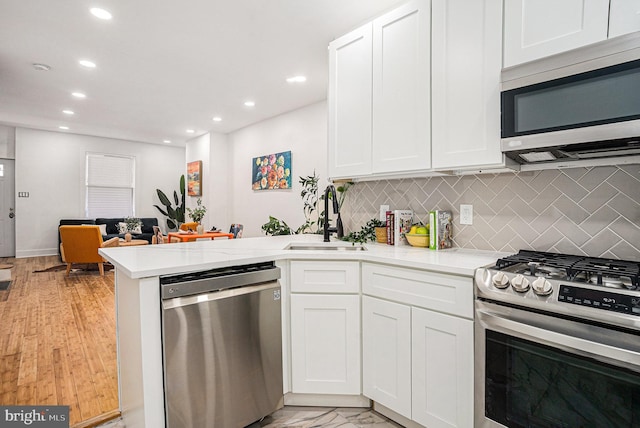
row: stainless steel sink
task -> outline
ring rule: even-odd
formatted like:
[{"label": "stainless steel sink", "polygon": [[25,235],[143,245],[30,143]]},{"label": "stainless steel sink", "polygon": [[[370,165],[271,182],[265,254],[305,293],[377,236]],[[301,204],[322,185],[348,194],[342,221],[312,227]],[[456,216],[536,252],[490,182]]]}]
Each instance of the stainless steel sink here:
[{"label": "stainless steel sink", "polygon": [[317,251],[329,250],[334,251],[366,251],[366,247],[359,245],[337,245],[329,243],[327,244],[292,244],[285,248],[288,250],[297,251],[306,251],[310,250]]}]

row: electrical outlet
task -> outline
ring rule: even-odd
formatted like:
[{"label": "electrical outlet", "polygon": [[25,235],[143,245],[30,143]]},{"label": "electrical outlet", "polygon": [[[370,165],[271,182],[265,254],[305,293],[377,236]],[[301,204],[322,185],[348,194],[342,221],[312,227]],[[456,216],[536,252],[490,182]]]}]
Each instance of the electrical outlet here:
[{"label": "electrical outlet", "polygon": [[389,205],[380,205],[379,218],[382,222],[386,221],[386,213],[389,209]]},{"label": "electrical outlet", "polygon": [[471,225],[473,224],[473,206],[470,204],[461,204],[460,207],[460,224]]}]

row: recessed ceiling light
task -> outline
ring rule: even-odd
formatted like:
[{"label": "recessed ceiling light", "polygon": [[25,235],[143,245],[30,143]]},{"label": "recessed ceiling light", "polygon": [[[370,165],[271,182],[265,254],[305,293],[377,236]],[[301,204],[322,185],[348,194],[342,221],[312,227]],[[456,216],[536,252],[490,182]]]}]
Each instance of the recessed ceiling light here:
[{"label": "recessed ceiling light", "polygon": [[58,128],[62,130],[69,130],[69,127],[67,126],[59,126]]},{"label": "recessed ceiling light", "polygon": [[305,76],[299,75],[297,76],[295,76],[287,78],[286,81],[289,83],[302,83],[306,82],[307,78]]},{"label": "recessed ceiling light", "polygon": [[187,129],[186,132],[187,133],[191,134],[195,133],[195,130],[191,129]]},{"label": "recessed ceiling light", "polygon": [[97,65],[93,62],[89,60],[79,60],[79,64],[84,67],[89,68],[95,68],[96,66]]},{"label": "recessed ceiling light", "polygon": [[107,20],[113,19],[112,18],[112,14],[106,10],[99,8],[91,8],[90,11],[94,16],[100,19]]},{"label": "recessed ceiling light", "polygon": [[211,119],[215,122],[219,122],[222,121],[222,118],[217,116],[216,116]]},{"label": "recessed ceiling light", "polygon": [[51,67],[48,65],[40,63],[35,63],[31,65],[35,68],[33,69],[35,69],[39,71],[47,71],[51,70]]},{"label": "recessed ceiling light", "polygon": [[65,114],[70,115],[74,115],[75,113],[71,110],[63,110],[62,112]]},{"label": "recessed ceiling light", "polygon": [[86,94],[79,92],[73,92],[72,95],[73,97],[80,98],[86,98]]},{"label": "recessed ceiling light", "polygon": [[163,144],[164,143],[168,144],[172,142],[169,140],[163,140]]},{"label": "recessed ceiling light", "polygon": [[255,102],[253,101],[246,101],[245,100],[244,105],[248,107],[253,107],[255,106]]}]

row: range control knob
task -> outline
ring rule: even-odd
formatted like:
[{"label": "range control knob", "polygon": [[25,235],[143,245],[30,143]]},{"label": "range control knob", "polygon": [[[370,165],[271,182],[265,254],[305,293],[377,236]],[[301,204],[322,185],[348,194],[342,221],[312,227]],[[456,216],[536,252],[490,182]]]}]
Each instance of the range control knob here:
[{"label": "range control knob", "polygon": [[493,285],[498,288],[503,289],[509,286],[509,280],[506,274],[502,272],[498,272],[493,276],[492,281]]},{"label": "range control knob", "polygon": [[551,283],[543,277],[538,277],[532,284],[532,288],[535,294],[543,296],[551,294],[553,290]]},{"label": "range control knob", "polygon": [[530,285],[530,284],[529,280],[522,275],[520,273],[513,278],[512,278],[510,282],[513,289],[518,292],[522,293],[527,291],[529,289]]}]

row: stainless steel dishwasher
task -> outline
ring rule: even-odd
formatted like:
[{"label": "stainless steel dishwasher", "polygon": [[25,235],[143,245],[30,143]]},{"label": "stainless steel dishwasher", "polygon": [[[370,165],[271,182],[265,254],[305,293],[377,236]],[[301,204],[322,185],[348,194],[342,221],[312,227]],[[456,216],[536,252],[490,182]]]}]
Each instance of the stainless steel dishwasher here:
[{"label": "stainless steel dishwasher", "polygon": [[281,290],[278,281],[280,269],[271,262],[267,262],[179,275],[161,277],[163,350],[166,428],[242,428],[282,407],[283,397],[282,375]]}]

